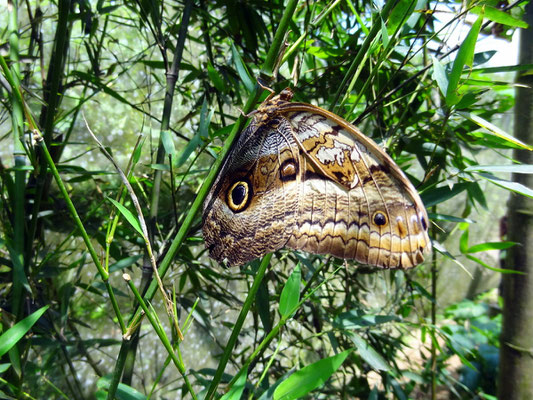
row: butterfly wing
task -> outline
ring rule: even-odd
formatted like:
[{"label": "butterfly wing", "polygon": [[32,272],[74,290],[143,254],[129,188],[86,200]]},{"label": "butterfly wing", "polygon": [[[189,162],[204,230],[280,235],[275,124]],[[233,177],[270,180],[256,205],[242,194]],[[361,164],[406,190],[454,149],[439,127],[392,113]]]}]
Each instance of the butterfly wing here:
[{"label": "butterfly wing", "polygon": [[268,253],[284,247],[294,228],[299,200],[299,187],[300,181],[298,159],[299,149],[288,121],[284,119],[272,118],[261,123],[254,120],[243,132],[228,156],[223,167],[204,204],[203,225],[203,233],[205,242],[211,257],[218,261],[226,260],[231,265],[239,265]]},{"label": "butterfly wing", "polygon": [[328,253],[341,258],[354,259],[362,263],[387,268],[410,268],[422,262],[425,254],[430,251],[431,245],[428,235],[428,217],[417,191],[392,159],[373,142],[353,126],[339,117],[327,111],[308,104],[287,102],[278,107],[278,114],[283,116],[290,124],[303,156],[302,165],[298,221],[288,243],[289,247],[317,253]]}]

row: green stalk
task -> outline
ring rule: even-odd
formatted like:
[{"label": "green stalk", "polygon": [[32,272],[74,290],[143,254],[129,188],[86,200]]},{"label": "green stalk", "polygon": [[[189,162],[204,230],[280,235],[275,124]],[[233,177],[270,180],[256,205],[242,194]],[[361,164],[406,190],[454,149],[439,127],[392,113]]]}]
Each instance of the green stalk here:
[{"label": "green stalk", "polygon": [[[27,281],[24,258],[25,234],[25,215],[24,202],[25,196],[26,174],[23,168],[26,164],[26,153],[22,142],[24,133],[23,116],[23,107],[21,101],[15,96],[11,96],[12,114],[12,126],[14,146],[13,152],[15,168],[14,175],[14,191],[11,206],[14,215],[13,228],[12,249],[10,253],[13,265],[13,282],[11,302],[12,311],[17,320],[22,319],[22,305],[24,301],[24,285]],[[20,86],[19,41],[18,14],[18,0],[13,0],[9,21],[9,39],[10,49],[9,54],[11,62],[11,74],[16,85]],[[9,357],[15,373],[11,376],[16,387],[15,393],[20,395],[22,380],[22,364],[19,343],[9,351]],[[9,241],[6,231],[6,239]]]},{"label": "green stalk", "polygon": [[[210,188],[216,177],[223,162],[240,130],[244,124],[244,118],[241,114],[237,120],[232,129],[218,157],[200,188],[196,197],[189,211],[158,269],[160,277],[163,278],[181,245],[185,239],[197,213],[201,208]],[[298,0],[290,0],[287,6],[277,31],[273,42],[261,72],[266,74],[266,71],[272,71],[278,56],[279,50],[289,26],[290,19],[296,7]],[[246,114],[250,112],[257,103],[263,90],[258,84],[254,91],[243,108],[243,113]],[[157,282],[153,279],[144,297],[149,302],[153,297],[157,289]],[[139,323],[142,314],[138,308],[128,325],[129,329]],[[274,47],[275,43],[279,47]]]},{"label": "green stalk", "polygon": [[129,286],[140,305],[146,315],[164,347],[167,351],[174,364],[182,376],[191,396],[196,400],[197,397],[191,384],[186,374],[185,368],[182,362],[174,351],[173,347],[156,317],[154,313],[153,309],[149,308],[138,291],[131,279],[127,274],[124,274],[124,278],[127,282]]},{"label": "green stalk", "polygon": [[4,58],[0,54],[0,67],[2,67],[4,74],[13,91],[13,95],[17,97],[18,101],[22,104],[27,123],[45,158],[63,198],[72,217],[81,234],[85,244],[108,292],[112,306],[119,322],[123,333],[125,330],[125,325],[119,309],[117,301],[112,288],[109,283],[109,275],[103,267],[88,235],[64,184],[49,151],[28,107],[24,103],[20,89],[15,83]]},{"label": "green stalk", "polygon": [[[252,286],[243,305],[226,346],[210,385],[204,399],[207,400],[211,399],[214,395],[219,384],[228,361],[231,355],[245,319],[256,297],[257,291],[261,283],[267,268],[269,265],[272,254],[267,254],[262,260],[253,282]],[[271,333],[275,331],[274,329]]]},{"label": "green stalk", "polygon": [[[165,149],[162,142],[163,132],[168,131],[173,102],[175,88],[180,68],[186,36],[193,4],[193,0],[187,0],[184,8],[178,36],[178,40],[175,49],[171,66],[166,72],[166,91],[159,138],[158,149],[156,160],[156,164],[163,164],[165,157]],[[155,173],[150,210],[150,218],[152,221],[150,225],[155,225],[155,219],[158,214],[159,195],[162,176],[162,171],[158,168]]]},{"label": "green stalk", "polygon": [[[348,81],[353,79],[354,74],[359,67],[363,59],[366,55],[371,44],[381,30],[381,23],[374,23],[369,33],[351,64],[336,92],[330,108],[331,110],[336,105],[342,93],[344,93]],[[382,20],[386,21],[390,13],[398,1],[387,1],[381,11],[380,16]]]},{"label": "green stalk", "polygon": [[[189,211],[168,250],[158,269],[159,276],[163,279],[169,267],[177,252],[186,238],[189,231],[197,214],[201,208],[206,197],[217,175],[226,156],[229,152],[234,141],[244,124],[244,117],[240,115],[227,138],[224,146],[199,190],[197,195]],[[289,26],[290,19],[296,7],[298,0],[290,0],[286,8],[262,69],[262,74],[271,78],[274,67],[284,38]],[[249,113],[257,103],[263,91],[263,89],[257,84],[254,91],[243,108],[243,113]],[[138,307],[131,319],[130,319],[126,336],[131,335],[138,327],[142,317],[142,310]],[[157,290],[158,285],[156,280],[153,279],[144,296],[146,302],[150,302]],[[114,373],[114,379],[122,374],[122,369],[117,363]],[[108,398],[113,398],[116,388],[110,387]],[[121,353],[124,347],[128,346],[127,341],[123,341],[121,347]],[[118,379],[115,384],[118,385]]]},{"label": "green stalk", "polygon": [[[174,93],[179,72],[191,13],[193,5],[193,0],[187,0],[183,12],[176,45],[171,66],[166,70],[166,90],[159,137],[158,148],[156,159],[156,164],[163,164],[165,157],[165,149],[163,145],[162,139],[164,132],[169,130],[170,119],[173,105]],[[154,176],[150,205],[150,215],[148,223],[148,235],[147,240],[152,243],[155,233],[158,213],[158,209],[162,176],[163,171],[156,169]],[[139,337],[139,331],[136,331],[133,335],[128,346],[129,350],[123,374],[123,382],[130,385],[133,375],[134,367]],[[153,272],[152,268],[143,268],[143,271],[140,286],[143,294],[153,276]],[[160,32],[160,27],[156,27],[157,31],[155,39],[157,40]],[[110,386],[110,393],[114,394],[116,387]]]},{"label": "green stalk", "polygon": [[[437,350],[435,340],[436,327],[437,297],[437,282],[436,251],[433,251],[431,269],[431,296],[435,301],[431,301],[431,328],[432,332],[431,349],[431,365],[430,369],[431,383],[431,399],[436,400],[437,380]],[[432,237],[436,237],[436,229],[434,224],[432,227]],[[437,214],[437,208],[435,205],[432,209],[432,213]]]},{"label": "green stalk", "polygon": [[[43,87],[44,103],[41,109],[41,114],[39,120],[39,126],[43,127],[43,134],[46,146],[50,146],[53,138],[53,132],[57,110],[61,97],[60,88],[61,79],[64,72],[66,55],[69,42],[70,32],[68,28],[69,20],[70,0],[58,0],[58,19],[56,27],[56,33],[54,38],[52,55],[48,64],[49,66],[47,77]],[[41,210],[41,203],[46,194],[50,182],[50,178],[46,167],[47,162],[41,155],[38,160],[40,167],[35,190],[34,203],[32,209],[32,217],[29,232],[29,241],[33,242],[37,229],[38,215]],[[57,155],[54,159],[54,162],[58,160]]]},{"label": "green stalk", "polygon": [[[14,212],[13,231],[13,253],[11,256],[17,257],[17,261],[13,263],[13,279],[12,312],[19,318],[21,311],[23,284],[26,281],[24,267],[24,247],[25,239],[24,234],[25,218],[24,205],[26,174],[23,168],[26,164],[26,155],[22,140],[24,132],[23,119],[23,106],[17,96],[11,96],[12,112],[12,124],[14,147],[13,151],[15,167],[15,175],[14,196],[12,200],[12,208]],[[11,75],[15,85],[20,86],[19,42],[18,21],[18,0],[13,0],[9,21],[10,36],[9,34],[11,69]]]}]

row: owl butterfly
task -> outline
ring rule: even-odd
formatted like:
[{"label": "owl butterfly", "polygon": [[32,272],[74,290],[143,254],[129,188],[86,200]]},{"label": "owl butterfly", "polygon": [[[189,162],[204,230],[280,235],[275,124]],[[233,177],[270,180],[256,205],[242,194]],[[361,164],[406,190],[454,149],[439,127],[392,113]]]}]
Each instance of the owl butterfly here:
[{"label": "owl butterfly", "polygon": [[327,254],[346,259],[354,259],[360,263],[386,268],[409,268],[421,263],[432,247],[428,235],[428,216],[417,191],[393,160],[373,141],[361,133],[356,127],[334,114],[310,104],[291,102],[292,92],[286,89],[277,96],[264,102],[253,115],[253,119],[232,148],[204,204],[203,235],[211,257],[218,261],[226,260],[231,265],[239,265],[284,247],[320,254]]}]

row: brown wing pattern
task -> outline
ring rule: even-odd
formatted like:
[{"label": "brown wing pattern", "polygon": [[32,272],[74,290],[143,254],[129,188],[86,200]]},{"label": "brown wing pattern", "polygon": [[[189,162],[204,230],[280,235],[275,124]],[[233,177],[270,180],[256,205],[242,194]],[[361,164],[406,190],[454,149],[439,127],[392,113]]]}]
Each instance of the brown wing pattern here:
[{"label": "brown wing pattern", "polygon": [[356,128],[336,115],[309,104],[289,102],[290,93],[285,91],[260,106],[251,123],[236,143],[206,201],[204,209],[204,237],[211,256],[219,261],[227,259],[230,264],[238,265],[285,246],[318,254],[327,254],[385,268],[409,268],[421,263],[432,247],[428,235],[428,216],[416,190],[391,158]]}]

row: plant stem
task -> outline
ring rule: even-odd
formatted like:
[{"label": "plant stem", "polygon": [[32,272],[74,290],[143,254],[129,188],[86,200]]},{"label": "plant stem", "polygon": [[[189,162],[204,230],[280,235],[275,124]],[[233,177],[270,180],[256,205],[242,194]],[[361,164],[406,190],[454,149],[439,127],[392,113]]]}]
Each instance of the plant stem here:
[{"label": "plant stem", "polygon": [[252,285],[233,328],[231,335],[228,341],[218,365],[217,369],[206,394],[205,399],[207,400],[211,399],[214,395],[218,386],[235,345],[245,319],[252,304],[256,298],[256,294],[270,261],[272,255],[269,254],[263,258],[255,277]]}]

